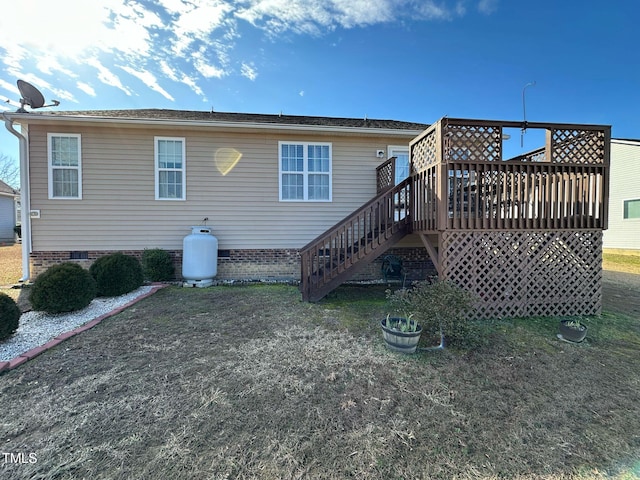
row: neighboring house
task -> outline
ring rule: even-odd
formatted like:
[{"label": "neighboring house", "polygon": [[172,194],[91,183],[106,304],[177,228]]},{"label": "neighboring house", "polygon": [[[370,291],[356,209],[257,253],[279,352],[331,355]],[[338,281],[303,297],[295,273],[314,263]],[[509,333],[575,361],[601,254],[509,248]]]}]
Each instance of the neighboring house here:
[{"label": "neighboring house", "polygon": [[609,203],[609,220],[608,229],[604,234],[604,248],[608,250],[632,250],[640,252],[640,140],[624,139],[612,139],[611,144],[610,190]]},{"label": "neighboring house", "polygon": [[2,181],[0,179],[0,243],[14,242],[16,237],[14,230],[16,223],[16,199],[19,195],[17,191]]},{"label": "neighboring house", "polygon": [[[54,263],[74,261],[86,266],[100,256],[115,250],[138,256],[147,248],[165,248],[180,266],[183,238],[206,220],[219,242],[218,279],[299,279],[303,300],[318,300],[346,280],[381,278],[382,253],[393,253],[424,275],[430,266],[440,277],[454,281],[479,296],[479,313],[485,317],[599,313],[601,306],[602,230],[606,229],[610,126],[489,121],[443,118],[432,125],[384,120],[157,110],[117,110],[4,114],[7,128],[20,138],[22,167],[23,259],[30,260],[33,277]],[[546,131],[545,145],[531,153],[503,159],[503,129],[540,129]]]}]

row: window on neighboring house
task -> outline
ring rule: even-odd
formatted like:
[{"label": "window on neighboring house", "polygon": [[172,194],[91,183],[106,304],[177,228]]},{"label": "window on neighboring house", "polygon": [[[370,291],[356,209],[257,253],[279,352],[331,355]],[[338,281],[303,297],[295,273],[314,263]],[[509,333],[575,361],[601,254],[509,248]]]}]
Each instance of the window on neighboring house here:
[{"label": "window on neighboring house", "polygon": [[279,142],[279,159],[280,201],[331,201],[332,197],[331,181],[332,151],[330,143],[307,143]]},{"label": "window on neighboring house", "polygon": [[185,138],[161,137],[155,137],[155,168],[156,200],[186,200],[185,142]]},{"label": "window on neighboring house", "polygon": [[623,200],[623,219],[640,219],[640,199],[633,199],[629,200]]},{"label": "window on neighboring house", "polygon": [[54,199],[82,199],[82,193],[81,148],[81,136],[78,134],[68,134],[48,133],[48,163],[49,177],[48,184],[49,198]]}]

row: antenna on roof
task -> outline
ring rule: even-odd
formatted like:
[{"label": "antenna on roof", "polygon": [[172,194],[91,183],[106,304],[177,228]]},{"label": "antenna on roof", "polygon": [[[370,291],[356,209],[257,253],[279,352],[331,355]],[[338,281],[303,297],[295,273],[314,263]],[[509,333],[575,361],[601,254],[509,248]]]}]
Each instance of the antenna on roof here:
[{"label": "antenna on roof", "polygon": [[[50,105],[45,105],[45,100],[43,95],[36,87],[25,81],[18,79],[17,84],[21,97],[19,101],[20,107],[17,111],[17,113],[27,113],[24,107],[27,106],[33,109],[41,108],[44,107],[57,106],[61,103],[56,100],[52,100]],[[7,99],[7,103],[14,104],[14,103]]]},{"label": "antenna on roof", "polygon": [[521,130],[521,149],[523,146],[523,138],[527,128],[526,112],[525,91],[527,87],[536,85],[535,81],[528,83],[523,87],[522,94],[523,116],[523,126]]}]

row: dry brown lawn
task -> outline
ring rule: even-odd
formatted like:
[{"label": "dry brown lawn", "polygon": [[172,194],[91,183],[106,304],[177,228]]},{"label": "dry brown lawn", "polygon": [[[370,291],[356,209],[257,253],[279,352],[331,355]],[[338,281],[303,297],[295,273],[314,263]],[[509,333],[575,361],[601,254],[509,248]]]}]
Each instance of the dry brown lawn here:
[{"label": "dry brown lawn", "polygon": [[514,319],[482,323],[478,347],[464,351],[452,349],[406,357],[386,351],[377,325],[384,314],[383,287],[344,286],[318,304],[303,303],[295,286],[257,285],[199,289],[167,288],[12,371],[0,374],[0,479],[345,479],[604,479],[629,480],[640,478],[640,324],[633,311],[640,285],[637,274],[624,278],[634,287],[606,282],[604,316],[589,320],[589,336],[583,345],[565,344],[556,338],[557,321],[550,319]]},{"label": "dry brown lawn", "polygon": [[21,256],[21,244],[7,245],[0,245],[0,286],[4,286],[16,284],[22,275]]},{"label": "dry brown lawn", "polygon": [[640,325],[626,316],[609,314],[589,322],[590,334],[586,344],[570,345],[556,339],[556,322],[540,319],[487,322],[482,329],[486,341],[471,351],[446,350],[407,357],[388,352],[382,344],[378,323],[384,312],[381,287],[343,287],[319,304],[302,303],[295,287],[254,285],[203,289],[168,288],[10,372],[0,375],[0,443],[3,452],[20,454],[38,461],[0,465],[1,478],[76,479],[356,478],[361,479],[419,478],[452,479],[631,479],[640,474]]}]

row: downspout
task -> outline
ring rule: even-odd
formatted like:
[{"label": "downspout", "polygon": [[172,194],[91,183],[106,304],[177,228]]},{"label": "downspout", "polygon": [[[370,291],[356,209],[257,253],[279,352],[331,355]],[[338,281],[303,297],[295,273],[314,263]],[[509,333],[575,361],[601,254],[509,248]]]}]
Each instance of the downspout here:
[{"label": "downspout", "polygon": [[27,282],[30,278],[30,261],[31,246],[30,197],[29,169],[27,137],[15,129],[13,125],[13,121],[7,116],[7,112],[3,112],[3,116],[7,130],[19,139],[20,171],[21,218],[22,257],[22,277],[19,282]]}]

